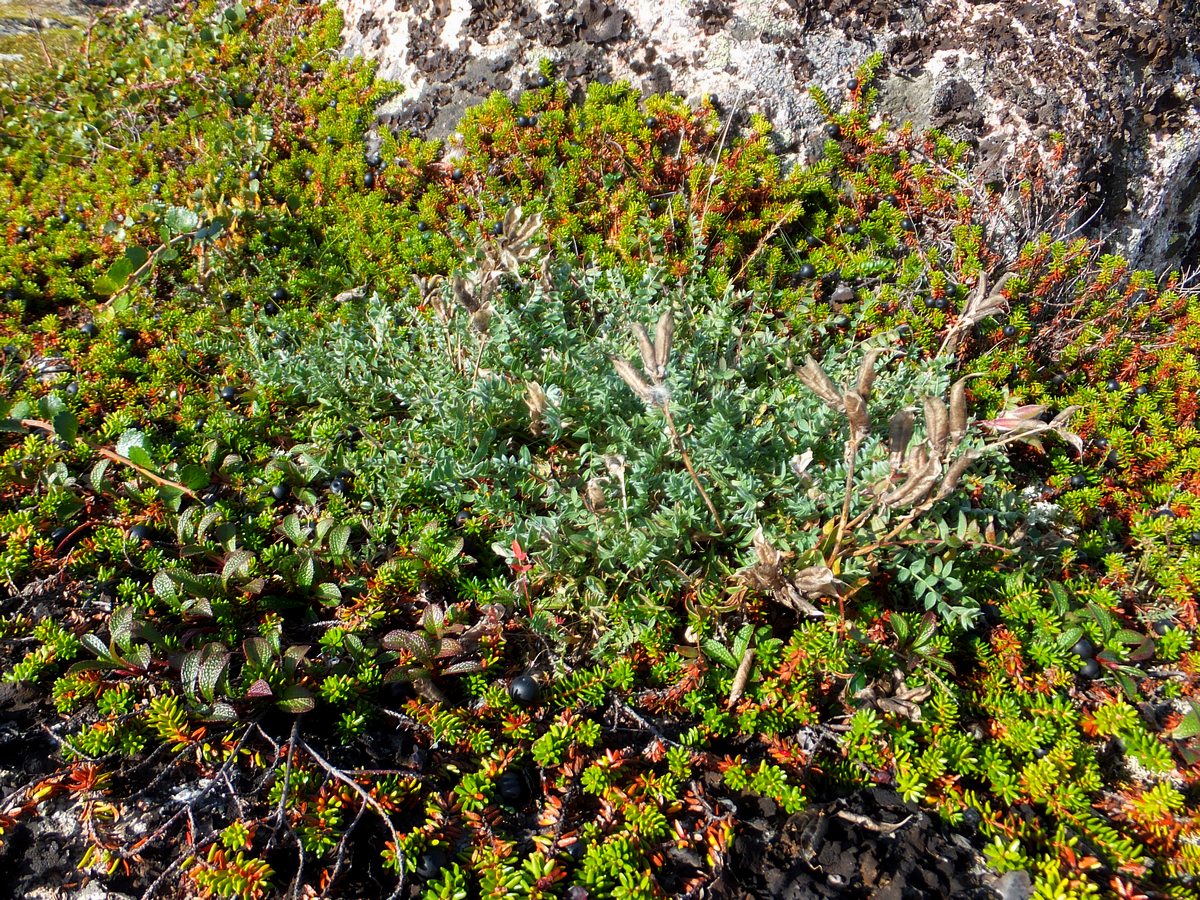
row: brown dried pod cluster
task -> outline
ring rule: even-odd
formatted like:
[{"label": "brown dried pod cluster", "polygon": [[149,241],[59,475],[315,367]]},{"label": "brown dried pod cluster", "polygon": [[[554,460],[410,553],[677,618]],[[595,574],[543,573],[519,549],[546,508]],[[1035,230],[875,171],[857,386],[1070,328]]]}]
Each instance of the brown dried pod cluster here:
[{"label": "brown dried pod cluster", "polygon": [[[502,224],[501,233],[484,247],[483,257],[469,278],[462,275],[455,275],[451,281],[454,300],[469,313],[472,329],[481,335],[487,335],[494,310],[491,302],[500,279],[506,274],[515,276],[520,274],[521,266],[534,258],[539,250],[532,240],[542,226],[541,213],[525,218],[520,207],[513,207],[508,212]],[[443,321],[449,321],[452,311],[437,297],[431,296],[430,301],[435,311]]]},{"label": "brown dried pod cluster", "polygon": [[810,601],[822,597],[837,599],[845,587],[828,566],[809,566],[791,573],[786,571],[786,565],[795,554],[781,552],[770,544],[760,528],[751,539],[757,558],[756,563],[736,573],[734,580],[740,587],[761,591],[805,616],[824,617],[824,612]]},{"label": "brown dried pod cluster", "polygon": [[641,373],[627,360],[615,357],[610,358],[614,367],[620,377],[646,405],[665,407],[671,396],[665,382],[674,332],[673,314],[669,308],[659,319],[653,341],[640,323],[634,323],[631,328],[638,342],[643,368]]}]

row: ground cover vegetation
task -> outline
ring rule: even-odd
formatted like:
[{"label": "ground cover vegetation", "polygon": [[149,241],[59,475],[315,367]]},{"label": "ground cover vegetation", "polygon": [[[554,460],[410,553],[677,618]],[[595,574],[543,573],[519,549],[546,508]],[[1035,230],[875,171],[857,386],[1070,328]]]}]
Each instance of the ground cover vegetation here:
[{"label": "ground cover vegetation", "polygon": [[78,817],[78,875],[149,896],[682,897],[736,883],[746,811],[768,800],[778,823],[815,803],[883,784],[976,842],[994,870],[1028,870],[1038,897],[1198,896],[1196,583],[1200,575],[1199,300],[1176,275],[1141,272],[1067,230],[1055,146],[1031,147],[1028,170],[1004,182],[976,185],[966,173],[967,146],[870,118],[877,59],[861,68],[847,96],[813,95],[829,121],[820,161],[784,171],[761,118],[734,134],[722,110],[599,84],[574,98],[547,63],[521,93],[471,109],[450,141],[433,143],[375,128],[373,106],[394,89],[336,53],[341,20],[331,9],[270,3],[183,6],[167,20],[108,14],[58,64],[20,75],[0,91],[0,292],[0,581],[0,649],[8,718],[0,834],[10,858],[52,812]]}]

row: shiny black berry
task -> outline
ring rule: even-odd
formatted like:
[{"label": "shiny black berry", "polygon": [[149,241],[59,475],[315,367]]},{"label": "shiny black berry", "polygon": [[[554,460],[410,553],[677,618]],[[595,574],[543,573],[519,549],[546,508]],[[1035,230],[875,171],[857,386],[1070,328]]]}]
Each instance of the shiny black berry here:
[{"label": "shiny black berry", "polygon": [[416,226],[418,232],[424,233],[428,231],[429,227],[427,223],[423,221],[419,221]]},{"label": "shiny black berry", "polygon": [[1072,488],[1079,489],[1087,486],[1087,477],[1081,474],[1073,475],[1069,480],[1069,483]]},{"label": "shiny black berry", "polygon": [[1200,531],[1196,532],[1192,532],[1188,538],[1189,543],[1195,546],[1200,546]]},{"label": "shiny black berry", "polygon": [[848,81],[847,86],[848,90],[853,91],[857,89],[859,85],[859,82],[857,78],[852,78]]},{"label": "shiny black berry", "polygon": [[76,396],[79,390],[79,386],[77,382],[70,382],[65,389],[65,393],[69,396]]},{"label": "shiny black berry", "polygon": [[21,225],[17,227],[16,232],[19,237],[25,237],[29,235],[30,231],[29,227],[26,225]]},{"label": "shiny black berry", "polygon": [[236,400],[238,395],[237,389],[232,386],[224,386],[219,390],[219,395],[222,400],[226,402],[232,402]]},{"label": "shiny black berry", "polygon": [[840,330],[844,330],[850,327],[851,321],[846,315],[839,315],[832,320],[833,325]]},{"label": "shiny black berry", "polygon": [[543,89],[549,86],[550,82],[548,77],[543,74],[538,74],[535,79],[535,86],[540,89]]},{"label": "shiny black berry", "polygon": [[1108,391],[1113,392],[1120,390],[1121,386],[1117,378],[1109,378],[1106,383],[1105,386]]},{"label": "shiny black berry", "polygon": [[1164,635],[1174,627],[1174,622],[1170,619],[1165,619],[1154,622],[1153,629],[1156,634],[1160,636]]},{"label": "shiny black berry", "polygon": [[1101,668],[1098,662],[1094,659],[1089,659],[1080,667],[1079,672],[1080,677],[1086,679],[1095,679],[1101,674]]},{"label": "shiny black berry", "polygon": [[799,267],[798,272],[799,277],[806,279],[813,279],[816,275],[816,269],[814,265],[806,262]]},{"label": "shiny black berry", "polygon": [[287,300],[289,296],[288,291],[283,287],[277,287],[271,291],[271,299],[277,303],[281,303]]},{"label": "shiny black berry", "polygon": [[915,224],[912,219],[906,218],[901,220],[900,227],[904,232],[911,232],[915,231]]},{"label": "shiny black berry", "polygon": [[831,122],[824,127],[825,133],[832,139],[837,140],[841,138],[842,134],[842,128],[836,123]]},{"label": "shiny black berry", "polygon": [[67,212],[62,212],[58,215],[58,219],[61,223],[65,224],[70,222],[70,216]]},{"label": "shiny black berry", "polygon": [[1093,643],[1086,637],[1082,637],[1071,647],[1071,652],[1078,657],[1084,659],[1089,659],[1095,656],[1096,649]]},{"label": "shiny black berry", "polygon": [[340,475],[332,479],[329,483],[329,489],[331,493],[338,495],[345,495],[348,490],[348,484],[346,479]]},{"label": "shiny black berry", "polygon": [[137,332],[134,330],[126,327],[122,327],[118,329],[116,336],[119,340],[126,343],[131,343],[135,342],[138,336]]},{"label": "shiny black berry", "polygon": [[129,532],[129,539],[134,542],[142,542],[151,540],[154,534],[153,530],[150,526],[143,524],[139,524],[132,527]]},{"label": "shiny black berry", "polygon": [[1009,324],[1004,326],[1002,330],[1005,338],[1015,338],[1018,332],[1017,327],[1011,324]]},{"label": "shiny black berry", "polygon": [[503,227],[501,223],[497,222],[498,223],[493,223],[490,227],[490,234],[494,236],[500,236],[503,232]]},{"label": "shiny black berry", "polygon": [[301,73],[306,75],[311,73],[315,70],[311,63],[306,62],[301,65],[300,69]]},{"label": "shiny black berry", "polygon": [[1135,390],[1135,395],[1140,396],[1144,396],[1148,395],[1151,391],[1151,386],[1143,384],[1138,386]]},{"label": "shiny black berry", "polygon": [[80,331],[85,337],[92,338],[97,337],[101,331],[94,322],[87,322],[80,327]]},{"label": "shiny black berry", "polygon": [[277,501],[282,501],[287,499],[290,495],[290,488],[285,484],[277,484],[271,488],[271,496]]},{"label": "shiny black berry", "polygon": [[310,167],[306,167],[303,171],[302,175],[305,181],[308,181],[312,179],[314,175],[314,170]]},{"label": "shiny black berry", "polygon": [[657,128],[659,124],[658,120],[653,116],[647,116],[644,121],[645,127],[652,130]]},{"label": "shiny black berry", "polygon": [[464,176],[463,170],[460,168],[454,168],[451,173],[451,179],[456,182],[460,182],[463,180]]},{"label": "shiny black berry", "polygon": [[527,116],[521,115],[516,118],[516,123],[518,127],[528,127],[528,121]]},{"label": "shiny black berry", "polygon": [[534,705],[539,701],[541,693],[540,687],[535,679],[528,675],[522,675],[512,680],[509,689],[510,696],[519,706],[528,707]]},{"label": "shiny black berry", "polygon": [[1110,469],[1115,469],[1119,467],[1120,461],[1118,452],[1115,448],[1110,450],[1105,461],[1105,466]]},{"label": "shiny black berry", "polygon": [[373,172],[368,171],[363,177],[363,184],[365,188],[372,189],[375,185],[376,178]]}]

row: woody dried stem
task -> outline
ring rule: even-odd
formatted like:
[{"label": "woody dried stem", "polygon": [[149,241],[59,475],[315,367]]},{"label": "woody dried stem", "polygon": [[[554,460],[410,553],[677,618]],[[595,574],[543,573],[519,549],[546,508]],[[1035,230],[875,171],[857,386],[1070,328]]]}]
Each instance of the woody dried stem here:
[{"label": "woody dried stem", "polygon": [[670,411],[670,390],[665,383],[674,333],[673,313],[669,309],[660,317],[652,339],[641,324],[636,322],[631,328],[637,340],[644,370],[640,373],[627,359],[612,357],[611,362],[620,377],[646,405],[659,408],[662,412],[668,428],[685,467],[703,502],[712,516],[719,533],[723,536],[727,533],[718,511],[704,487],[688,453],[681,434]]}]

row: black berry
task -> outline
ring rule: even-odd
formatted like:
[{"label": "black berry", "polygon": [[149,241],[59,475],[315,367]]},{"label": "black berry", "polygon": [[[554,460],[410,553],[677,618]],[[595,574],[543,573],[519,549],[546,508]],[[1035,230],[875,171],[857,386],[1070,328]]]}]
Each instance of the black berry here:
[{"label": "black berry", "polygon": [[550,82],[548,77],[543,74],[539,74],[535,79],[535,86],[540,89],[543,89],[549,86]]},{"label": "black berry", "polygon": [[271,291],[271,299],[277,303],[281,303],[287,300],[289,296],[288,291],[283,287],[277,287]]},{"label": "black berry", "polygon": [[232,402],[238,398],[237,389],[232,386],[224,386],[219,390],[219,395],[222,400],[226,402]]},{"label": "black berry", "polygon": [[962,812],[961,821],[964,827],[971,829],[977,828],[982,822],[982,815],[978,810],[972,807],[968,807]]},{"label": "black berry", "polygon": [[1143,396],[1148,395],[1151,391],[1150,386],[1143,384],[1138,386],[1135,390],[1135,394],[1138,396]]},{"label": "black berry", "polygon": [[1188,540],[1190,544],[1195,546],[1200,545],[1200,531],[1189,534]]},{"label": "black berry", "polygon": [[150,526],[143,524],[139,524],[132,527],[129,532],[129,539],[138,543],[151,540],[153,536],[153,530]]},{"label": "black berry", "polygon": [[271,488],[271,494],[274,499],[278,501],[286,500],[290,494],[290,488],[285,484],[277,484]]},{"label": "black berry", "polygon": [[836,123],[831,122],[826,125],[824,129],[826,134],[832,139],[837,140],[841,138],[842,134],[842,128]]},{"label": "black berry", "polygon": [[1086,679],[1093,679],[1099,676],[1101,671],[1099,663],[1094,659],[1089,659],[1080,667],[1079,672],[1080,677]]},{"label": "black berry", "polygon": [[1120,461],[1118,452],[1115,448],[1110,450],[1106,458],[1105,463],[1106,467],[1110,469],[1115,469],[1119,467]]},{"label": "black berry", "polygon": [[363,175],[363,186],[368,189],[372,189],[375,185],[375,174],[369,171]]},{"label": "black berry", "polygon": [[100,330],[94,322],[87,322],[80,327],[80,332],[85,336],[89,338],[93,338],[99,335]]},{"label": "black berry", "polygon": [[77,382],[70,382],[65,389],[65,393],[69,396],[76,396],[79,390],[79,386]]},{"label": "black berry", "polygon": [[310,74],[315,70],[310,62],[306,62],[301,65],[300,70],[302,74]]},{"label": "black berry", "polygon": [[1003,326],[1003,335],[1007,338],[1012,338],[1016,336],[1018,332],[1017,327],[1011,324]]},{"label": "black berry", "polygon": [[137,332],[134,330],[126,327],[122,327],[118,329],[116,336],[119,340],[126,343],[131,343],[135,342],[138,336]]},{"label": "black berry", "polygon": [[1073,654],[1082,659],[1089,659],[1095,656],[1096,649],[1093,643],[1086,637],[1082,637],[1072,646],[1071,651]]},{"label": "black berry", "polygon": [[1078,489],[1087,486],[1087,477],[1081,474],[1073,475],[1069,480],[1069,483],[1072,488]]},{"label": "black berry", "polygon": [[1113,392],[1120,390],[1120,382],[1115,378],[1109,378],[1105,386],[1108,391]]},{"label": "black berry", "polygon": [[801,278],[808,279],[815,277],[816,273],[815,266],[806,262],[799,267],[798,274]]},{"label": "black berry", "polygon": [[509,769],[502,773],[496,780],[497,791],[501,799],[510,806],[521,806],[531,795],[529,781],[525,773],[519,770]]},{"label": "black berry", "polygon": [[1160,636],[1164,635],[1174,627],[1174,622],[1170,619],[1163,619],[1154,623],[1153,628],[1156,634]]},{"label": "black berry", "polygon": [[462,181],[464,174],[462,168],[454,168],[451,173],[451,179],[456,182]]},{"label": "black berry", "polygon": [[266,315],[276,315],[279,311],[278,305],[273,301],[267,301],[264,305],[263,310]]},{"label": "black berry", "polygon": [[847,87],[851,92],[857,89],[859,85],[859,82],[857,78],[852,78],[847,82]]},{"label": "black berry", "polygon": [[347,493],[348,489],[347,481],[341,476],[332,478],[329,484],[329,489],[331,493],[338,495],[343,495]]},{"label": "black berry", "polygon": [[511,682],[509,689],[510,696],[514,702],[521,706],[526,707],[536,704],[540,698],[541,690],[536,680],[528,675],[520,675]]}]

